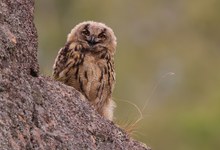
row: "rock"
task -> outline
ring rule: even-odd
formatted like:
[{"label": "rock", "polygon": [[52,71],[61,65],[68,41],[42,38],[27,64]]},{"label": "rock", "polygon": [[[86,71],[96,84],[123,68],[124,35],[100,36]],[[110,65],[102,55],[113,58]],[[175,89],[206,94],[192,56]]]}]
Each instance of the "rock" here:
[{"label": "rock", "polygon": [[53,80],[49,77],[45,77],[39,74],[39,66],[37,60],[37,32],[33,22],[34,0],[1,0],[0,5],[0,149],[15,150],[25,149],[30,150],[34,149],[47,150],[57,149],[62,150],[69,149],[73,150],[90,149],[112,150],[113,149],[150,150],[150,148],[143,144],[130,138],[123,130],[114,125],[114,123],[101,117],[81,94],[73,88]]}]

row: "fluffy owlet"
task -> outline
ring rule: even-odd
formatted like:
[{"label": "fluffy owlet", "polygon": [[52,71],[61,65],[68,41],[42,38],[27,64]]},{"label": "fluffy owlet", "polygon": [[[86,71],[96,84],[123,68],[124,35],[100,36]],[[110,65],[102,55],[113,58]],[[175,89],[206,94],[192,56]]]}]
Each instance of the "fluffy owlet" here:
[{"label": "fluffy owlet", "polygon": [[88,22],[83,22],[75,26],[68,35],[66,45],[62,48],[61,48],[55,61],[53,68],[53,78],[75,88],[79,91],[88,99],[98,112],[100,114],[109,120],[113,120],[113,108],[115,107],[114,102],[112,99],[112,94],[115,82],[114,60],[114,56],[116,49],[116,38],[111,28],[102,23],[90,21],[86,21]]}]

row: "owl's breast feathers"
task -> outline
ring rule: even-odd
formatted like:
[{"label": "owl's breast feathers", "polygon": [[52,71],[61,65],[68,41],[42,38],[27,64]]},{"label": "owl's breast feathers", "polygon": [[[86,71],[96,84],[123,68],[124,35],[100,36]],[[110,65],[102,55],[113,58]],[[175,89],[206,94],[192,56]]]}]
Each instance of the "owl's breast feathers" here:
[{"label": "owl's breast feathers", "polygon": [[103,48],[102,50],[95,51],[86,49],[76,45],[74,46],[82,48],[81,50],[71,47],[69,43],[64,48],[60,49],[59,53],[56,59],[56,62],[54,66],[54,70],[53,75],[55,79],[65,83],[70,86],[72,86],[86,96],[88,100],[92,102],[95,105],[101,105],[96,108],[103,107],[107,103],[111,97],[115,82],[115,78],[114,63],[113,57],[109,54],[107,49]]}]

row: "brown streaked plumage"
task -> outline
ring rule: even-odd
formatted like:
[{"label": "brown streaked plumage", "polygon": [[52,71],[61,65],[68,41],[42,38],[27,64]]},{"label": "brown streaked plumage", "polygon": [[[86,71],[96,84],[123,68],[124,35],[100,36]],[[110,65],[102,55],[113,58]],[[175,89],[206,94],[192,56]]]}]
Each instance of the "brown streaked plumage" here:
[{"label": "brown streaked plumage", "polygon": [[105,24],[91,21],[86,21],[88,22],[83,22],[75,26],[69,34],[65,46],[61,48],[55,61],[53,68],[53,78],[75,88],[83,94],[87,98],[100,114],[110,120],[114,119],[113,118],[113,109],[115,106],[114,102],[112,99],[112,94],[115,82],[114,60],[114,56],[116,49],[116,38],[111,28],[107,27]]}]

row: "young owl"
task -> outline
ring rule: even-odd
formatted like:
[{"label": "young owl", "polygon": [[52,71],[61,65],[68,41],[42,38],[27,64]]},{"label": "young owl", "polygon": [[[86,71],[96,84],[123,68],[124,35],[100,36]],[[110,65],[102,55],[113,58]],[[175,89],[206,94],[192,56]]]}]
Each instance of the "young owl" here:
[{"label": "young owl", "polygon": [[86,21],[88,22],[83,22],[75,26],[68,35],[66,45],[62,48],[61,48],[55,61],[53,68],[53,78],[75,88],[79,91],[88,99],[98,112],[100,114],[109,120],[113,120],[113,109],[115,106],[114,102],[112,99],[112,94],[115,82],[114,60],[114,56],[116,49],[116,38],[111,28],[102,23],[90,21]]}]

